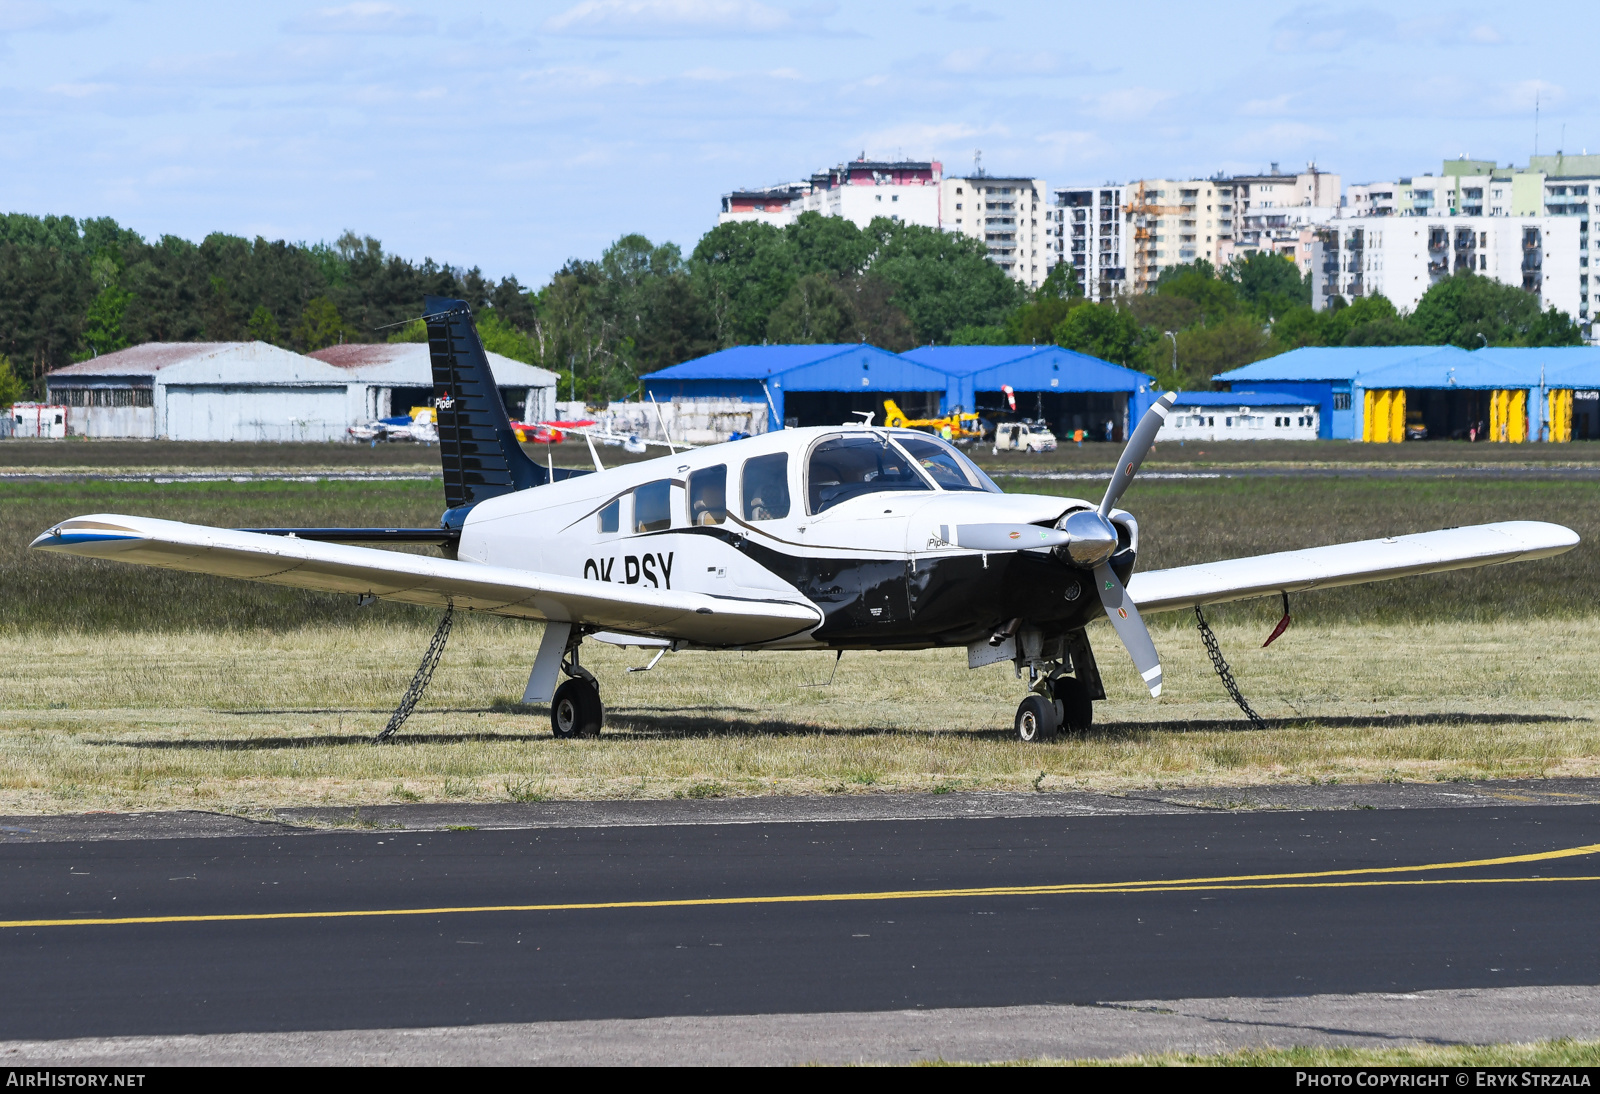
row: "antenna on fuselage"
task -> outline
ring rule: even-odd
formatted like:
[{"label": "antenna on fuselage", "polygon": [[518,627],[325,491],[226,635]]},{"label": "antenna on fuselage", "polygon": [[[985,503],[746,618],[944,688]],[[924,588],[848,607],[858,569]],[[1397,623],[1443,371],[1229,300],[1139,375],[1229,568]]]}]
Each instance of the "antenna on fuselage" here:
[{"label": "antenna on fuselage", "polygon": [[855,416],[861,416],[863,419],[862,426],[870,428],[872,425],[872,420],[877,412],[870,410],[862,411],[851,412]]},{"label": "antenna on fuselage", "polygon": [[651,401],[657,410],[658,420],[661,426],[663,432],[663,436],[669,448],[669,453],[675,454],[675,448],[672,441],[664,419],[664,414],[659,403],[652,392],[649,393]]}]

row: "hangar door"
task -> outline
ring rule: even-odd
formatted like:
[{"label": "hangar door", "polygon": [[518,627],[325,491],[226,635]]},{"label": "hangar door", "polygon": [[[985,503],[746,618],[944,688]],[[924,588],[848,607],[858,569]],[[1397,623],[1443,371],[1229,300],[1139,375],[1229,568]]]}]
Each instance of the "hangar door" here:
[{"label": "hangar door", "polygon": [[166,436],[173,440],[238,441],[316,441],[343,440],[346,435],[346,390],[344,386],[227,385],[187,385],[167,387],[165,404]]}]

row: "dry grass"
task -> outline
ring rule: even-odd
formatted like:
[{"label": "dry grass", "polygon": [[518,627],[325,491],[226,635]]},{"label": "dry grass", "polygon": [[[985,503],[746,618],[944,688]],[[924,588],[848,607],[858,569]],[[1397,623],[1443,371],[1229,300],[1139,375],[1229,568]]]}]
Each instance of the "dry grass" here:
[{"label": "dry grass", "polygon": [[1083,1060],[1031,1059],[998,1066],[1256,1067],[1377,1068],[1410,1067],[1448,1068],[1527,1067],[1550,1068],[1592,1068],[1600,1064],[1600,1042],[1563,1039],[1539,1042],[1481,1045],[1434,1045],[1420,1044],[1382,1048],[1362,1048],[1326,1046],[1246,1049],[1215,1054],[1169,1053]]},{"label": "dry grass", "polygon": [[1592,664],[1600,648],[1600,620],[1418,626],[1301,625],[1263,652],[1260,627],[1249,621],[1218,627],[1246,693],[1271,723],[1264,731],[1246,729],[1214,680],[1193,630],[1174,625],[1155,633],[1167,667],[1167,693],[1158,704],[1140,696],[1138,680],[1104,628],[1095,632],[1111,699],[1097,708],[1101,725],[1087,737],[1028,747],[1009,739],[1010,717],[1022,690],[1006,665],[968,672],[961,651],[845,655],[833,687],[802,687],[828,678],[830,654],[676,654],[648,674],[625,674],[644,654],[599,647],[585,660],[602,679],[610,723],[599,741],[556,742],[544,713],[516,707],[538,629],[470,618],[459,627],[425,704],[393,746],[368,746],[404,686],[429,630],[416,624],[174,634],[37,634],[0,638],[0,813],[192,807],[248,812],[292,804],[834,793],[899,790],[1117,788],[1394,779],[1426,780],[1600,773],[1600,726],[1592,718]]}]

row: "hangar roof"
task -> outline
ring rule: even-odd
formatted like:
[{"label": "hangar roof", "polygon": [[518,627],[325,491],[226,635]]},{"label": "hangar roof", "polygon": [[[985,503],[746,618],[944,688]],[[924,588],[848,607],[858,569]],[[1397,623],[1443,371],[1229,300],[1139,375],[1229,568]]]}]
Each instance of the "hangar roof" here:
[{"label": "hangar roof", "polygon": [[948,382],[948,374],[867,344],[842,344],[743,346],[726,349],[645,375],[641,379],[650,388],[664,390],[673,385],[694,381],[768,383],[788,391],[851,391],[864,389],[880,391],[944,391]]},{"label": "hangar roof", "polygon": [[1468,352],[1452,346],[1394,346],[1390,347],[1304,347],[1213,376],[1214,380],[1234,383],[1260,381],[1293,382],[1327,380],[1351,380],[1377,370],[1442,353],[1466,356]]},{"label": "hangar roof", "polygon": [[1540,383],[1540,366],[1527,349],[1493,349],[1469,352],[1448,346],[1449,352],[1437,353],[1361,374],[1357,380],[1362,387],[1370,389],[1402,388],[1445,389],[1451,388],[1475,390],[1537,387]]},{"label": "hangar roof", "polygon": [[[375,384],[425,388],[433,383],[428,343],[374,343],[370,344],[345,344],[314,351],[310,356],[345,371],[350,379]],[[488,357],[497,385],[501,387],[555,387],[558,378],[553,372],[517,361],[493,352],[487,352]]]},{"label": "hangar roof", "polygon": [[210,383],[259,384],[344,384],[349,377],[321,361],[258,341],[222,343],[145,343],[51,371],[46,379],[50,386],[111,380],[144,380],[163,384]]},{"label": "hangar roof", "polygon": [[1005,384],[1018,391],[1143,392],[1152,384],[1151,378],[1139,372],[1087,355],[1052,345],[1030,346],[929,346],[912,349],[901,356],[941,370],[949,375],[972,378],[974,390],[997,390]]},{"label": "hangar roof", "polygon": [[1232,392],[1178,392],[1174,406],[1238,407],[1242,406],[1261,407],[1302,407],[1313,404],[1315,400],[1308,400],[1279,392],[1236,391]]}]

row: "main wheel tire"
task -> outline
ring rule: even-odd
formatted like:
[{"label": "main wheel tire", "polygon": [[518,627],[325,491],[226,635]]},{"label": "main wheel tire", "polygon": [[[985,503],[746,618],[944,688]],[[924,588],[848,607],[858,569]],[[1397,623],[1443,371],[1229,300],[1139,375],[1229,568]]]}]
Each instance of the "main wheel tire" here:
[{"label": "main wheel tire", "polygon": [[1058,677],[1053,683],[1053,692],[1059,714],[1059,726],[1063,732],[1071,734],[1084,733],[1091,727],[1093,718],[1093,701],[1086,686],[1075,677]]},{"label": "main wheel tire", "polygon": [[1041,695],[1029,694],[1019,706],[1015,718],[1015,728],[1019,739],[1026,743],[1042,743],[1055,739],[1058,726],[1055,703]]},{"label": "main wheel tire", "polygon": [[554,735],[562,739],[599,737],[603,718],[603,706],[597,689],[587,681],[574,678],[566,681],[556,691],[551,706],[551,722]]}]

